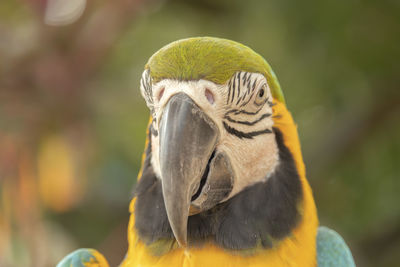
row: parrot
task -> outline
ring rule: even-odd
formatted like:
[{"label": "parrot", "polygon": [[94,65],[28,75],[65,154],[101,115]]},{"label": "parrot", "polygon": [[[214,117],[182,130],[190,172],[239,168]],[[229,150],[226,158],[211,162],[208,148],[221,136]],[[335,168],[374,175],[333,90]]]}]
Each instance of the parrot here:
[{"label": "parrot", "polygon": [[[341,236],[333,230],[319,225],[316,207],[311,188],[307,180],[296,125],[288,109],[277,77],[265,59],[247,46],[231,40],[213,37],[194,37],[171,42],[152,55],[145,66],[140,82],[140,91],[150,112],[144,155],[134,194],[129,207],[130,217],[128,228],[128,250],[120,266],[125,267],[148,266],[191,266],[246,267],[288,266],[351,267],[355,265],[351,251]],[[107,261],[98,251],[91,249],[79,249],[66,256],[56,267],[72,266],[109,267]]]}]

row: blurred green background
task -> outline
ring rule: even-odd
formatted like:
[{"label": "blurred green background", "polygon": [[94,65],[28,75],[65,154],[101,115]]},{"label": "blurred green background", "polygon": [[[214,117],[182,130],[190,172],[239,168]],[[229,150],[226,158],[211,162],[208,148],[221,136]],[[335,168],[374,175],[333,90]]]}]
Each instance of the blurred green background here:
[{"label": "blurred green background", "polygon": [[154,52],[167,43],[182,38],[207,35],[231,39],[248,45],[267,59],[279,78],[289,107],[298,125],[309,180],[313,189],[321,223],[335,229],[343,235],[353,252],[357,266],[399,266],[400,256],[400,77],[400,2],[395,0],[299,1],[173,0],[169,1],[119,0],[110,1],[2,0],[0,4],[0,266],[52,266],[69,252],[80,247],[92,247],[101,251],[114,267],[121,261],[127,249],[126,232],[129,217],[128,207],[143,152],[148,111],[139,93],[139,80],[145,63]]}]

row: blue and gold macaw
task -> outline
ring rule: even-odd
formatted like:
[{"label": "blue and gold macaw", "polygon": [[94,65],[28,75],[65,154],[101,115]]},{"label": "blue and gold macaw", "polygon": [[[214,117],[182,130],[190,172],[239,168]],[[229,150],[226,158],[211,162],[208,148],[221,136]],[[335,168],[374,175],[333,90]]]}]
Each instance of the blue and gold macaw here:
[{"label": "blue and gold macaw", "polygon": [[[306,178],[296,126],[286,106],[282,91],[274,73],[266,61],[251,49],[239,43],[219,38],[202,37],[176,41],[162,48],[149,59],[141,79],[141,92],[151,112],[144,158],[134,197],[130,206],[131,217],[128,230],[129,249],[120,267],[150,266],[229,266],[234,267],[254,266],[355,266],[351,253],[342,238],[334,231],[324,227],[318,227],[317,213],[311,189]],[[81,249],[67,256],[58,266],[94,266],[107,267],[108,263],[96,250]]]}]

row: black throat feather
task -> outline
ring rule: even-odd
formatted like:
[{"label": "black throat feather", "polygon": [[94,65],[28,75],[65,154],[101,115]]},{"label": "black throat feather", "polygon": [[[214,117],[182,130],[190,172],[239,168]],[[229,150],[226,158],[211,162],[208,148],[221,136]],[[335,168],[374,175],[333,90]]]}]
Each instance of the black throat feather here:
[{"label": "black throat feather", "polygon": [[[259,182],[246,188],[226,202],[222,203],[207,211],[188,217],[188,240],[189,246],[200,246],[206,242],[211,242],[220,247],[233,252],[251,251],[257,248],[267,249],[272,247],[277,242],[289,236],[301,219],[299,208],[302,202],[303,194],[301,182],[295,164],[293,157],[288,148],[284,145],[282,133],[277,128],[273,128],[278,146],[279,152],[279,164],[273,174],[264,182]],[[140,239],[149,246],[153,244],[169,244],[167,249],[163,247],[161,255],[174,247],[175,240],[167,216],[164,204],[161,181],[156,178],[151,163],[151,144],[149,140],[142,175],[135,190],[136,201],[135,206],[135,228]],[[150,139],[151,131],[149,131],[149,139]]]}]

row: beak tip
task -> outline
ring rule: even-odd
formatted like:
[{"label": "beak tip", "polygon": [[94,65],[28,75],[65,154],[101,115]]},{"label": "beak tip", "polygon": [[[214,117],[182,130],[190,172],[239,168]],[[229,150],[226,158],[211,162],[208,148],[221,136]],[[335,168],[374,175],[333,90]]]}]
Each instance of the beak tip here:
[{"label": "beak tip", "polygon": [[162,176],[162,190],[166,211],[171,228],[179,247],[185,248],[188,244],[187,235],[187,227],[193,187],[202,180],[202,173],[201,168],[205,170],[211,155],[216,145],[219,134],[217,126],[197,104],[187,95],[183,93],[178,93],[170,98],[164,108],[163,114],[160,120],[159,133],[159,149],[160,169]]},{"label": "beak tip", "polygon": [[188,246],[187,241],[187,237],[186,233],[183,235],[178,235],[175,237],[177,242],[179,246],[179,247],[184,248],[186,248]]},{"label": "beak tip", "polygon": [[186,248],[187,246],[187,241],[185,240],[177,240],[178,243],[181,248]]}]

